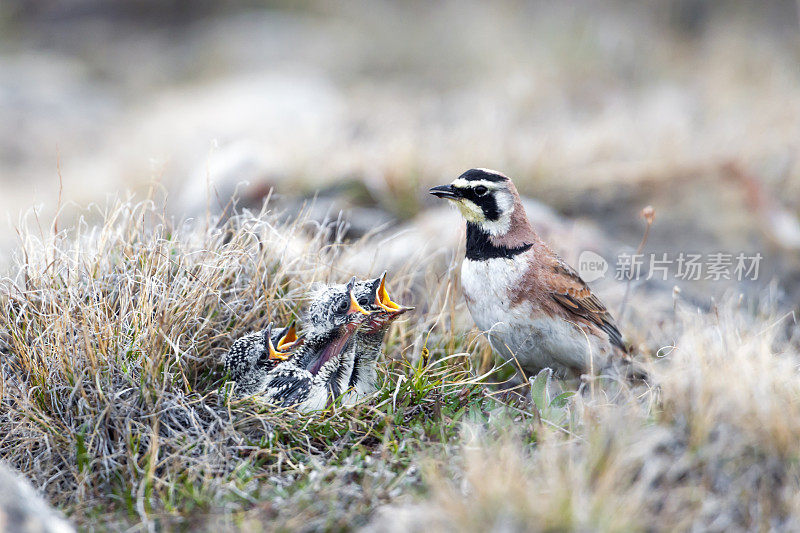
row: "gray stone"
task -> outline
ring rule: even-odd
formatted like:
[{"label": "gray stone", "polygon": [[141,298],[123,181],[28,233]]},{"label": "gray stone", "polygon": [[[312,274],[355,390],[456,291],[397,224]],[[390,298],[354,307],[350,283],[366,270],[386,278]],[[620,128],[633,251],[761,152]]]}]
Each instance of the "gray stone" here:
[{"label": "gray stone", "polygon": [[43,500],[36,492],[29,482],[2,463],[0,463],[0,531],[27,533],[67,533],[74,532],[74,528]]}]

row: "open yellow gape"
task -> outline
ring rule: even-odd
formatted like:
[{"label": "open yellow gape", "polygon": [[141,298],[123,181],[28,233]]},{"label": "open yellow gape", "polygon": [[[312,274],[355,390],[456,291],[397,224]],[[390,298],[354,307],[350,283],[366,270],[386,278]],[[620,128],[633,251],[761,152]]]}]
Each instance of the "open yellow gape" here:
[{"label": "open yellow gape", "polygon": [[386,273],[384,273],[381,278],[380,285],[376,294],[376,305],[388,312],[395,312],[401,309],[401,306],[391,300],[385,286]]},{"label": "open yellow gape", "polygon": [[279,339],[277,347],[273,346],[271,339],[268,340],[269,359],[286,360],[289,356],[291,350],[299,341],[295,325],[293,321],[285,335]]}]

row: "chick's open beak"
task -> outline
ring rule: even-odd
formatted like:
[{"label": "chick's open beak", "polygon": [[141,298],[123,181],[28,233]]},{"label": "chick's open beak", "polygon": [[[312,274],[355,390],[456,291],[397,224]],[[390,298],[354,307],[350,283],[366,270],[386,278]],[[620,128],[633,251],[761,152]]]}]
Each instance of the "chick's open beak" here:
[{"label": "chick's open beak", "polygon": [[293,321],[288,330],[280,340],[278,341],[277,350],[282,351],[286,351],[292,348],[299,340],[297,334],[296,327]]},{"label": "chick's open beak", "polygon": [[370,313],[362,308],[358,303],[353,294],[352,289],[349,293],[350,301],[350,307],[347,314],[362,313],[360,314],[369,315]]},{"label": "chick's open beak", "polygon": [[375,303],[377,306],[388,312],[395,312],[401,309],[401,306],[391,300],[385,286],[386,272],[381,277],[379,288],[376,292]]},{"label": "chick's open beak", "polygon": [[440,198],[451,200],[456,200],[460,197],[456,188],[451,185],[441,185],[429,189],[429,193]]},{"label": "chick's open beak", "polygon": [[[270,339],[268,342],[269,359],[276,360],[280,360],[282,361],[288,359],[290,353],[277,350]],[[280,347],[280,341],[279,344]]]}]

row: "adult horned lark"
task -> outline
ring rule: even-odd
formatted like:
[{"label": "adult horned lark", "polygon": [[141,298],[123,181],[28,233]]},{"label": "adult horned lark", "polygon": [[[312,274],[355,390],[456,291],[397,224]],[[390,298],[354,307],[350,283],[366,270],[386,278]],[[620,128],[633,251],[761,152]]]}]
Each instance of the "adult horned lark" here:
[{"label": "adult horned lark", "polygon": [[603,303],[594,295],[578,274],[541,240],[530,224],[515,186],[509,178],[498,172],[485,169],[470,169],[450,184],[431,188],[429,193],[453,202],[466,220],[466,256],[462,265],[461,282],[468,308],[477,326],[487,332],[492,347],[506,359],[515,359],[526,374],[532,375],[549,366],[559,377],[576,377],[586,373],[597,373],[619,361],[627,360],[627,350],[619,330]]}]

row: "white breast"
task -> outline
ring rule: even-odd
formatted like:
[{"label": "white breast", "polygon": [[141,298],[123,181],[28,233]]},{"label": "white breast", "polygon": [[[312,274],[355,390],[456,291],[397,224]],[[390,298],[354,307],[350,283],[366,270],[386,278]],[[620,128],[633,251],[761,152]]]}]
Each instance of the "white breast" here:
[{"label": "white breast", "polygon": [[488,338],[495,350],[505,359],[515,358],[527,373],[535,373],[543,367],[552,367],[562,375],[568,369],[599,368],[602,364],[607,350],[597,344],[598,338],[585,335],[571,322],[561,318],[542,316],[541,310],[533,308],[532,303],[526,301],[518,302],[512,306],[510,288],[519,288],[529,264],[525,253],[516,256],[512,259],[498,258],[480,261],[464,260],[462,267],[462,288],[466,298],[468,307],[477,327],[488,334]]},{"label": "white breast", "polygon": [[[511,293],[510,288],[518,286],[521,282],[529,263],[525,253],[509,258],[498,258],[476,261],[465,259],[462,265],[461,279],[463,291],[471,314],[477,326],[484,331],[491,330],[497,323],[505,323],[509,321],[511,310]],[[518,313],[518,308],[513,310]]]}]

